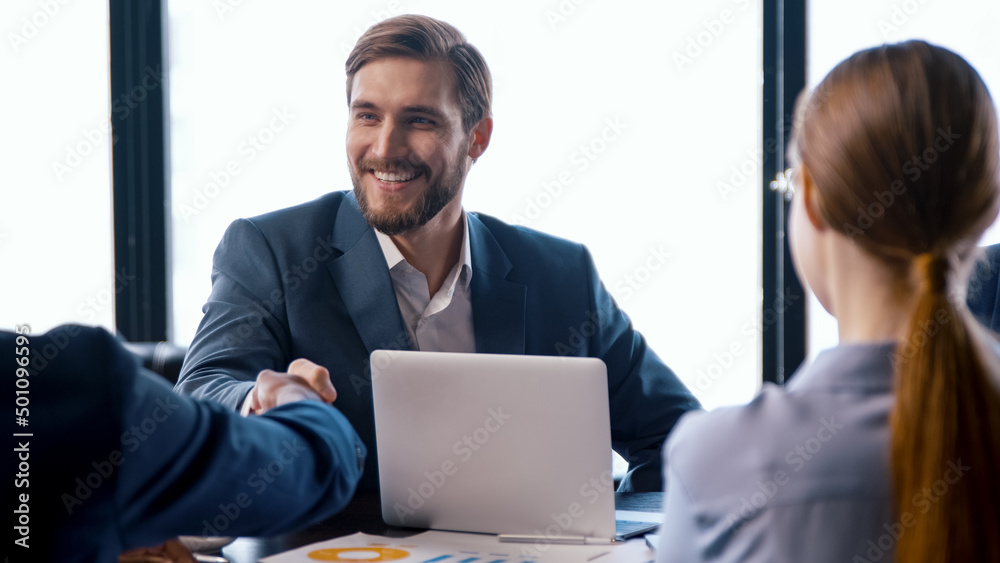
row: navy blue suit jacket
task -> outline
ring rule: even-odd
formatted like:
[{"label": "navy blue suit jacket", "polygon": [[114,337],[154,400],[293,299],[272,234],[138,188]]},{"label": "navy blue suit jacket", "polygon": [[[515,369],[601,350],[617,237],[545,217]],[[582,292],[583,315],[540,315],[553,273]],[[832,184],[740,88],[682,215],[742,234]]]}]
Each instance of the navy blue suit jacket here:
[{"label": "navy blue suit jacket", "polygon": [[[333,407],[313,401],[286,404],[260,416],[245,418],[214,404],[175,394],[166,380],[140,368],[136,359],[104,330],[66,325],[43,335],[28,335],[26,340],[8,332],[0,332],[0,363],[8,389],[27,389],[28,405],[16,414],[13,396],[7,403],[8,421],[22,415],[29,424],[14,431],[33,435],[10,437],[15,464],[23,463],[23,477],[13,480],[8,506],[25,507],[26,529],[14,531],[25,545],[8,546],[12,561],[113,562],[123,550],[159,544],[178,535],[267,535],[291,531],[328,518],[349,502],[360,476],[365,447],[344,417]],[[17,358],[28,358],[27,372],[16,373]]]},{"label": "navy blue suit jacket", "polygon": [[982,248],[984,253],[976,263],[970,275],[967,291],[967,303],[974,316],[985,326],[994,332],[1000,332],[1000,277],[1000,244]]},{"label": "navy blue suit jacket", "polygon": [[[308,203],[231,224],[215,253],[211,292],[201,324],[189,349],[176,389],[238,409],[262,369],[284,370],[293,359],[304,357],[328,368],[338,395],[335,405],[345,414],[374,454],[374,426],[368,355],[376,349],[412,349],[384,257],[373,229],[365,222],[352,192],[334,192]],[[471,300],[477,353],[594,356],[607,363],[613,446],[631,465],[623,490],[662,490],[660,448],[668,432],[683,412],[700,407],[697,401],[649,347],[600,282],[589,252],[581,245],[504,223],[487,215],[469,214],[469,233],[472,256]],[[370,455],[361,487],[378,487],[376,455]]]}]

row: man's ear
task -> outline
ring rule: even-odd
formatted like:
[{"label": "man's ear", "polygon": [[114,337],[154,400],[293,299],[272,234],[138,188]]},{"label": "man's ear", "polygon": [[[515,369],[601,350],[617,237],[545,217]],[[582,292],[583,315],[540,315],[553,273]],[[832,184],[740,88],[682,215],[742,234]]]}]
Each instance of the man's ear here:
[{"label": "man's ear", "polygon": [[812,177],[807,167],[802,163],[799,172],[800,177],[797,197],[803,198],[802,203],[809,221],[817,231],[823,231],[827,226],[821,215],[818,204],[816,186]]},{"label": "man's ear", "polygon": [[486,117],[479,122],[471,131],[471,142],[468,154],[474,161],[480,157],[485,151],[489,144],[493,127],[493,122],[492,117]]}]

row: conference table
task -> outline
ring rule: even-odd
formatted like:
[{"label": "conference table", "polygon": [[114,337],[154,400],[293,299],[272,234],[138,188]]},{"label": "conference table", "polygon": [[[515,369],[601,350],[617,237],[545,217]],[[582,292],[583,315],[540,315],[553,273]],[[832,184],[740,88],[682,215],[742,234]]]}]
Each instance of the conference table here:
[{"label": "conference table", "polygon": [[[346,508],[332,518],[297,532],[271,537],[241,537],[223,548],[221,555],[233,563],[256,563],[260,558],[297,548],[309,544],[359,532],[390,537],[405,537],[419,533],[424,530],[391,527],[384,523],[381,517],[381,508],[378,493],[374,491],[358,491]],[[615,493],[616,509],[636,511],[661,511],[662,493]]]}]

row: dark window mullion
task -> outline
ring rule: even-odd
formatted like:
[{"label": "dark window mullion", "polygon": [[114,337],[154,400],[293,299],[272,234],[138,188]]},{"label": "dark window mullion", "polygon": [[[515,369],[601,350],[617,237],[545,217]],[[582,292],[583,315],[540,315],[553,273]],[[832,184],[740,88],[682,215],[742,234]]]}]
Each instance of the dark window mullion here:
[{"label": "dark window mullion", "polygon": [[115,263],[116,321],[118,332],[131,341],[159,341],[168,339],[168,193],[166,169],[165,83],[166,69],[163,44],[163,3],[159,0],[110,0],[111,120],[114,134],[112,152]]},{"label": "dark window mullion", "polygon": [[785,230],[788,205],[782,193],[769,189],[770,184],[788,165],[784,157],[791,130],[795,100],[805,84],[806,24],[806,0],[764,0],[763,29],[763,145],[766,157],[763,166],[762,245],[762,371],[764,381],[783,384],[804,359],[806,352],[805,292],[793,269]]}]

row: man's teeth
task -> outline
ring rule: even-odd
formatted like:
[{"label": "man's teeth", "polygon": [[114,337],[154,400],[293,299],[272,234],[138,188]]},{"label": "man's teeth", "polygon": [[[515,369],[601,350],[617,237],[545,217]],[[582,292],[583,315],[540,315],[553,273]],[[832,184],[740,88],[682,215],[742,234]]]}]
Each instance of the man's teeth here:
[{"label": "man's teeth", "polygon": [[399,172],[386,172],[374,171],[374,174],[378,180],[385,182],[403,182],[411,180],[417,176],[417,171]]}]

